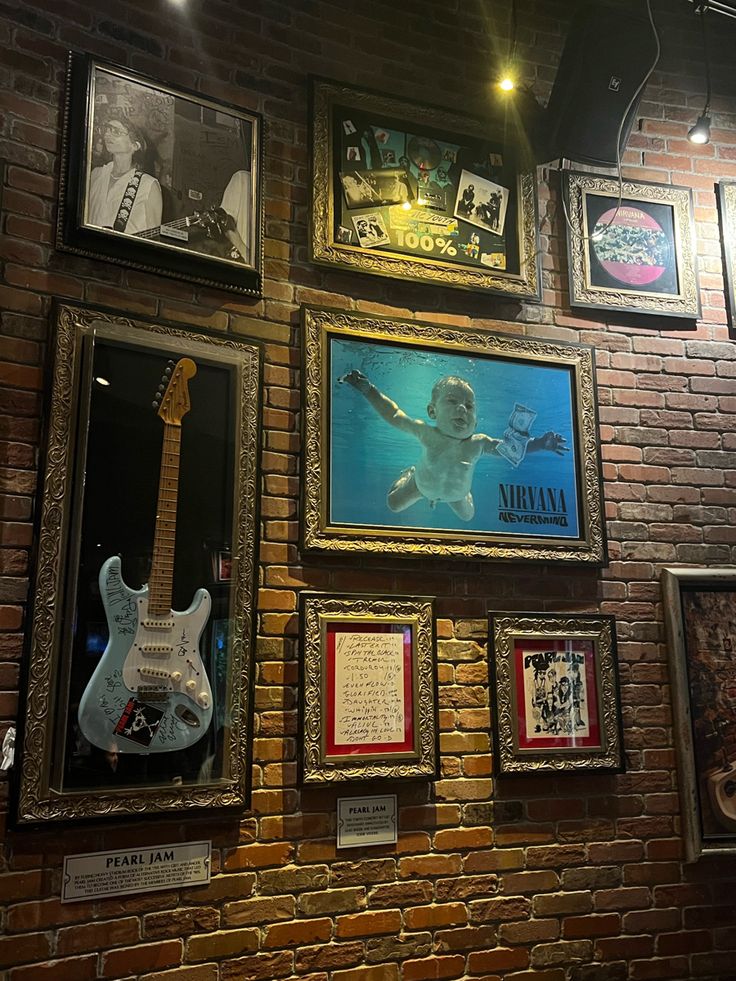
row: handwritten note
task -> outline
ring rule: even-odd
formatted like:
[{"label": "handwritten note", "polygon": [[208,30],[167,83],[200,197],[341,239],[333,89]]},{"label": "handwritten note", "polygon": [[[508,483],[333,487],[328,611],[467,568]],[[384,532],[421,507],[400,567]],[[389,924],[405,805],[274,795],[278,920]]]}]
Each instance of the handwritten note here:
[{"label": "handwritten note", "polygon": [[404,633],[337,633],[335,640],[335,744],[367,745],[375,743],[403,743],[405,738],[404,677]]}]

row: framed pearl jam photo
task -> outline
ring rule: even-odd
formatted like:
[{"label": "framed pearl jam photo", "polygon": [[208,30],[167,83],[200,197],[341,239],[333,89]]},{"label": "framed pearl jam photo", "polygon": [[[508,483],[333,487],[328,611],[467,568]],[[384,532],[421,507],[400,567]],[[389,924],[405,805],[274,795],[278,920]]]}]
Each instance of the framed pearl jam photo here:
[{"label": "framed pearl jam photo", "polygon": [[541,293],[535,171],[521,168],[519,148],[505,138],[501,127],[454,111],[405,102],[395,96],[359,90],[328,80],[312,79],[312,147],[311,258],[318,263],[369,274],[494,293],[526,300],[540,300]]},{"label": "framed pearl jam photo", "polygon": [[263,263],[262,226],[262,127],[260,115],[202,95],[175,88],[88,55],[69,54],[57,236],[60,249],[243,294],[260,295]]},{"label": "framed pearl jam photo", "polygon": [[619,184],[617,178],[588,173],[562,171],[563,187],[570,223],[567,227],[568,267],[571,306],[636,313],[650,313],[668,317],[696,319],[701,315],[697,277],[692,194],[691,188],[624,180],[619,201]]},{"label": "framed pearl jam photo", "polygon": [[[259,399],[261,351],[257,345],[63,305],[57,311],[42,497],[39,508],[39,546],[28,635],[28,664],[17,805],[18,823],[246,806],[250,790],[249,746],[258,500]],[[218,542],[220,576],[214,576],[209,542]]]},{"label": "framed pearl jam photo", "polygon": [[303,307],[303,445],[301,529],[304,551],[363,552],[479,559],[521,559],[605,564],[606,554],[594,376],[594,352],[590,346],[537,339],[499,332],[461,330],[444,325]]},{"label": "framed pearl jam photo", "polygon": [[617,664],[615,622],[612,617],[586,614],[498,613],[489,613],[489,660],[494,750],[494,771],[497,775],[577,772],[590,769],[623,770],[624,758]]}]

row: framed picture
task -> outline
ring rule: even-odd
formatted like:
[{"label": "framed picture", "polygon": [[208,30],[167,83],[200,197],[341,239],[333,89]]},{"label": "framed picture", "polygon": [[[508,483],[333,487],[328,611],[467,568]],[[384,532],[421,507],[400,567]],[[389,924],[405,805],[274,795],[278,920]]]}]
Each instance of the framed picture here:
[{"label": "framed picture", "polygon": [[260,294],[262,277],[262,129],[259,115],[193,92],[184,91],[86,55],[69,54],[63,145],[63,160],[57,230],[57,248],[252,296]]},{"label": "framed picture", "polygon": [[210,562],[212,581],[214,583],[226,583],[231,581],[232,575],[232,554],[229,547],[210,547]]},{"label": "framed picture", "polygon": [[426,597],[335,595],[306,592],[300,595],[301,633],[301,748],[300,766],[302,783],[307,784],[391,778],[432,778],[438,774],[437,715],[433,599]]},{"label": "framed picture", "polygon": [[592,347],[457,329],[435,324],[355,315],[325,309],[303,308],[303,393],[302,542],[304,550],[349,551],[472,558],[558,560],[603,564],[606,557]]},{"label": "framed picture", "polygon": [[574,772],[591,769],[622,771],[624,759],[618,684],[615,623],[612,617],[583,614],[494,613],[489,614],[489,662],[492,692],[494,756],[494,772],[498,775]]},{"label": "framed picture", "polygon": [[675,745],[677,754],[682,823],[686,861],[694,861],[703,854],[736,854],[736,706],[732,695],[736,684],[736,572],[735,568],[667,568],[662,571],[662,586],[671,683]]},{"label": "framed picture", "polygon": [[335,82],[312,79],[312,151],[311,258],[316,262],[377,275],[497,293],[523,299],[540,300],[541,292],[537,228],[536,178],[533,169],[521,171],[517,151],[489,128],[488,121],[466,117],[453,111],[409,103],[388,95],[357,90]]},{"label": "framed picture", "polygon": [[567,231],[570,302],[572,306],[655,314],[692,319],[701,316],[696,267],[692,193],[691,188],[624,180],[619,207],[619,184],[616,178],[594,174],[563,171],[563,193],[567,199],[570,222]]},{"label": "framed picture", "polygon": [[[249,744],[254,575],[256,567],[260,352],[257,346],[64,305],[58,311],[53,349],[53,383],[50,398],[33,607],[29,622],[29,655],[17,814],[21,823],[246,805],[249,792]],[[230,544],[232,577],[211,593],[201,559],[204,538]]]},{"label": "framed picture", "polygon": [[724,257],[724,265],[730,332],[733,337],[736,330],[735,324],[736,318],[736,181],[721,181],[718,186],[718,199]]}]

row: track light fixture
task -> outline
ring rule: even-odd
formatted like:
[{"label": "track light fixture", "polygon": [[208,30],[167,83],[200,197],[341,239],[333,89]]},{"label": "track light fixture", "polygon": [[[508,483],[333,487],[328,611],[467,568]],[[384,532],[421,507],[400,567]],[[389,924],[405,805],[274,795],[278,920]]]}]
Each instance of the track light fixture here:
[{"label": "track light fixture", "polygon": [[695,144],[707,144],[710,139],[710,127],[711,123],[710,110],[711,89],[710,68],[706,26],[705,18],[709,8],[709,0],[702,0],[696,7],[696,13],[700,13],[703,42],[704,63],[706,79],[706,99],[703,111],[692,128],[688,131],[688,140]]}]

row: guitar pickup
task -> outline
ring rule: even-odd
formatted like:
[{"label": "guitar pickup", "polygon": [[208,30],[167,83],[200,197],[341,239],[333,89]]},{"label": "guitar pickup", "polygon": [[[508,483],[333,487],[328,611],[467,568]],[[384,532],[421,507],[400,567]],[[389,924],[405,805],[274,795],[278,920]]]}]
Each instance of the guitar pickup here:
[{"label": "guitar pickup", "polygon": [[173,646],[169,645],[162,645],[151,644],[149,645],[141,645],[139,649],[142,655],[165,656],[173,654]]},{"label": "guitar pickup", "polygon": [[174,626],[174,619],[170,618],[165,620],[144,618],[141,625],[146,629],[155,630],[172,630]]},{"label": "guitar pickup", "polygon": [[171,672],[161,669],[145,665],[138,668],[138,671],[141,675],[152,678],[158,678],[167,680],[171,680]]},{"label": "guitar pickup", "polygon": [[168,701],[169,695],[169,690],[165,688],[142,685],[137,687],[137,694],[139,699],[148,703],[157,702],[164,702]]}]

